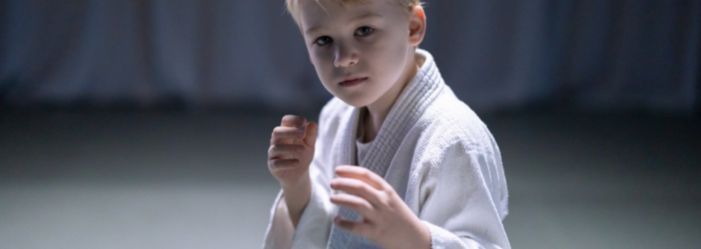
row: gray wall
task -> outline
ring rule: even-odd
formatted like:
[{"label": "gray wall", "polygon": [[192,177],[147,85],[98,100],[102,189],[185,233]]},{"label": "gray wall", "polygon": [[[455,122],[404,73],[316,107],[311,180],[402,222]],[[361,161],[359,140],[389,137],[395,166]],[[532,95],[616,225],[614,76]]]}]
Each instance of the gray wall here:
[{"label": "gray wall", "polygon": [[[330,96],[319,84],[297,30],[280,1],[201,1],[139,0],[117,1],[91,0],[54,1],[48,0],[0,0],[0,105],[20,108],[47,105],[69,106],[101,106],[126,105],[138,108],[165,105],[197,109],[243,106],[253,104],[277,108],[296,108],[315,109]],[[566,1],[562,0],[446,1],[427,0],[429,31],[423,47],[433,52],[446,79],[462,99],[480,111],[496,110],[545,104],[588,109],[630,109],[693,114],[699,110],[701,27],[701,0]]]}]

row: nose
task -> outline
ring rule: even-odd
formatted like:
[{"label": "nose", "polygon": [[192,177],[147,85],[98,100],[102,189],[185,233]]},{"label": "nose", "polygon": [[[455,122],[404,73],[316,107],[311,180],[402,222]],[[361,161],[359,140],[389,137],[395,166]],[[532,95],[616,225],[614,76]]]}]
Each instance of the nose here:
[{"label": "nose", "polygon": [[351,46],[340,44],[336,46],[334,62],[334,66],[339,68],[342,67],[347,67],[352,66],[358,63],[358,55],[356,51]]}]

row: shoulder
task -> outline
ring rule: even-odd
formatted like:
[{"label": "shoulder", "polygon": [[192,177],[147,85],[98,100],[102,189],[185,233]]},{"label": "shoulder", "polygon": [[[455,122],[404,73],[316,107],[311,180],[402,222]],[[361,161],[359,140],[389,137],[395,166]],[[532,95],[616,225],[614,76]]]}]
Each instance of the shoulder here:
[{"label": "shoulder", "polygon": [[485,124],[472,109],[449,92],[430,104],[415,126],[414,134],[418,134],[414,155],[414,165],[422,172],[435,176],[439,174],[460,174],[457,172],[496,171],[501,171],[502,165],[501,153],[493,136]]},{"label": "shoulder", "polygon": [[443,149],[451,149],[448,147],[460,147],[466,151],[493,147],[493,137],[487,126],[475,112],[466,104],[453,95],[448,88],[448,93],[443,94],[430,105],[420,119],[418,126],[424,129],[419,143],[423,143],[436,145]]},{"label": "shoulder", "polygon": [[351,126],[354,115],[355,107],[349,105],[339,99],[334,97],[325,104],[320,113],[318,123],[318,131],[317,144],[322,148],[326,149],[340,139],[342,139],[350,124]]},{"label": "shoulder", "polygon": [[499,200],[500,209],[506,215],[506,199],[508,195],[500,150],[493,136],[485,124],[470,107],[455,97],[438,100],[432,104],[420,121],[424,128],[418,141],[415,161],[427,177],[433,179],[459,179],[464,182],[467,178],[476,183],[483,183],[495,200]]},{"label": "shoulder", "polygon": [[347,104],[341,100],[334,97],[327,102],[322,109],[319,116],[319,124],[320,128],[338,127],[342,119],[346,118],[352,114],[353,107]]},{"label": "shoulder", "polygon": [[335,97],[333,97],[325,104],[321,111],[320,115],[320,119],[326,118],[330,118],[334,116],[337,116],[342,113],[353,109],[353,107],[347,104],[341,100]]},{"label": "shoulder", "polygon": [[453,175],[456,171],[477,172],[492,172],[488,174],[496,179],[485,179],[490,182],[500,182],[503,174],[503,168],[500,150],[492,134],[485,123],[479,117],[468,105],[461,101],[448,89],[446,94],[434,101],[419,121],[424,128],[418,141],[417,149],[422,148],[422,153],[416,153],[422,155],[417,159],[432,168],[433,173],[446,172]]}]

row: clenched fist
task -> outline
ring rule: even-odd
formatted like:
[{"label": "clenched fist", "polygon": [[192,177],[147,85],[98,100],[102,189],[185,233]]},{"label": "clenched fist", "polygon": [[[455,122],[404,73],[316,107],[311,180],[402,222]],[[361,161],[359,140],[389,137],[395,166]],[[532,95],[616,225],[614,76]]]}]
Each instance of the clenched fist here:
[{"label": "clenched fist", "polygon": [[302,184],[306,184],[302,181],[308,181],[308,170],[314,154],[314,146],[317,134],[317,126],[314,122],[309,122],[303,117],[291,115],[285,115],[281,121],[281,125],[274,128],[271,137],[270,146],[268,152],[268,166],[271,173],[278,181],[284,189]]},{"label": "clenched fist", "polygon": [[314,153],[314,146],[317,134],[317,125],[312,122],[307,122],[305,118],[292,115],[285,115],[282,119],[280,126],[274,128],[271,137],[270,146],[268,152],[268,167],[271,173],[277,180],[283,189],[284,204],[294,227],[298,224],[301,214],[305,208],[310,198],[311,186],[309,175],[309,169]]}]

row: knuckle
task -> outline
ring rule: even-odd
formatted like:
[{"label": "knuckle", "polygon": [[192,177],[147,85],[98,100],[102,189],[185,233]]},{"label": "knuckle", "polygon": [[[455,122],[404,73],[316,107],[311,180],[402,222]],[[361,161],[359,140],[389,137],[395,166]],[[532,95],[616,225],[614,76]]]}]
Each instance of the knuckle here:
[{"label": "knuckle", "polygon": [[365,178],[367,179],[371,179],[371,175],[369,171],[365,170],[364,170],[360,172],[360,175]]},{"label": "knuckle", "polygon": [[356,210],[362,206],[356,201],[350,200],[351,199],[347,199],[343,201],[347,204],[345,205],[347,205],[352,209],[356,209]]},{"label": "knuckle", "polygon": [[382,204],[382,205],[386,207],[390,207],[392,203],[391,202],[391,197],[388,192],[389,191],[381,191],[379,200]]},{"label": "knuckle", "polygon": [[279,159],[273,159],[272,162],[272,166],[275,168],[282,168],[280,167],[284,166],[284,161]]},{"label": "knuckle", "polygon": [[343,181],[339,183],[341,183],[341,186],[343,186],[347,188],[351,191],[357,192],[361,190],[361,185],[354,181]]},{"label": "knuckle", "polygon": [[271,138],[271,144],[275,145],[279,144],[283,144],[284,138],[278,137],[275,137]]},{"label": "knuckle", "polygon": [[298,146],[290,146],[289,145],[288,150],[292,152],[297,153],[301,151],[302,151],[302,147]]},{"label": "knuckle", "polygon": [[282,121],[289,121],[294,120],[298,118],[298,116],[291,114],[287,114],[282,117]]},{"label": "knuckle", "polygon": [[271,147],[273,151],[274,152],[278,153],[284,150],[284,146],[279,144],[273,144]]},{"label": "knuckle", "polygon": [[377,235],[377,232],[374,231],[369,228],[371,227],[365,226],[358,226],[357,229],[357,233],[364,237],[373,238],[380,238],[384,236],[374,236],[373,234]]},{"label": "knuckle", "polygon": [[271,159],[269,160],[268,161],[268,166],[272,169],[274,169],[278,167],[277,162],[279,160],[275,159]]},{"label": "knuckle", "polygon": [[360,185],[360,186],[362,190],[362,191],[370,193],[372,192],[372,188],[368,185],[367,184],[364,184]]},{"label": "knuckle", "polygon": [[297,115],[288,114],[283,116],[281,122],[284,123],[291,124],[295,124],[301,122],[303,122],[305,119],[302,117]]},{"label": "knuckle", "polygon": [[372,210],[372,206],[369,202],[365,201],[363,202],[358,206],[361,208],[367,210]]},{"label": "knuckle", "polygon": [[277,126],[272,129],[272,133],[273,135],[280,132],[280,130],[284,127],[278,126]]},{"label": "knuckle", "polygon": [[389,200],[397,199],[400,198],[394,190],[394,189],[389,188],[391,189],[384,189],[383,191]]},{"label": "knuckle", "polygon": [[357,184],[357,183],[351,188],[354,190],[359,193],[363,193],[361,194],[366,195],[368,193],[370,193],[370,189],[366,185],[362,184]]}]

